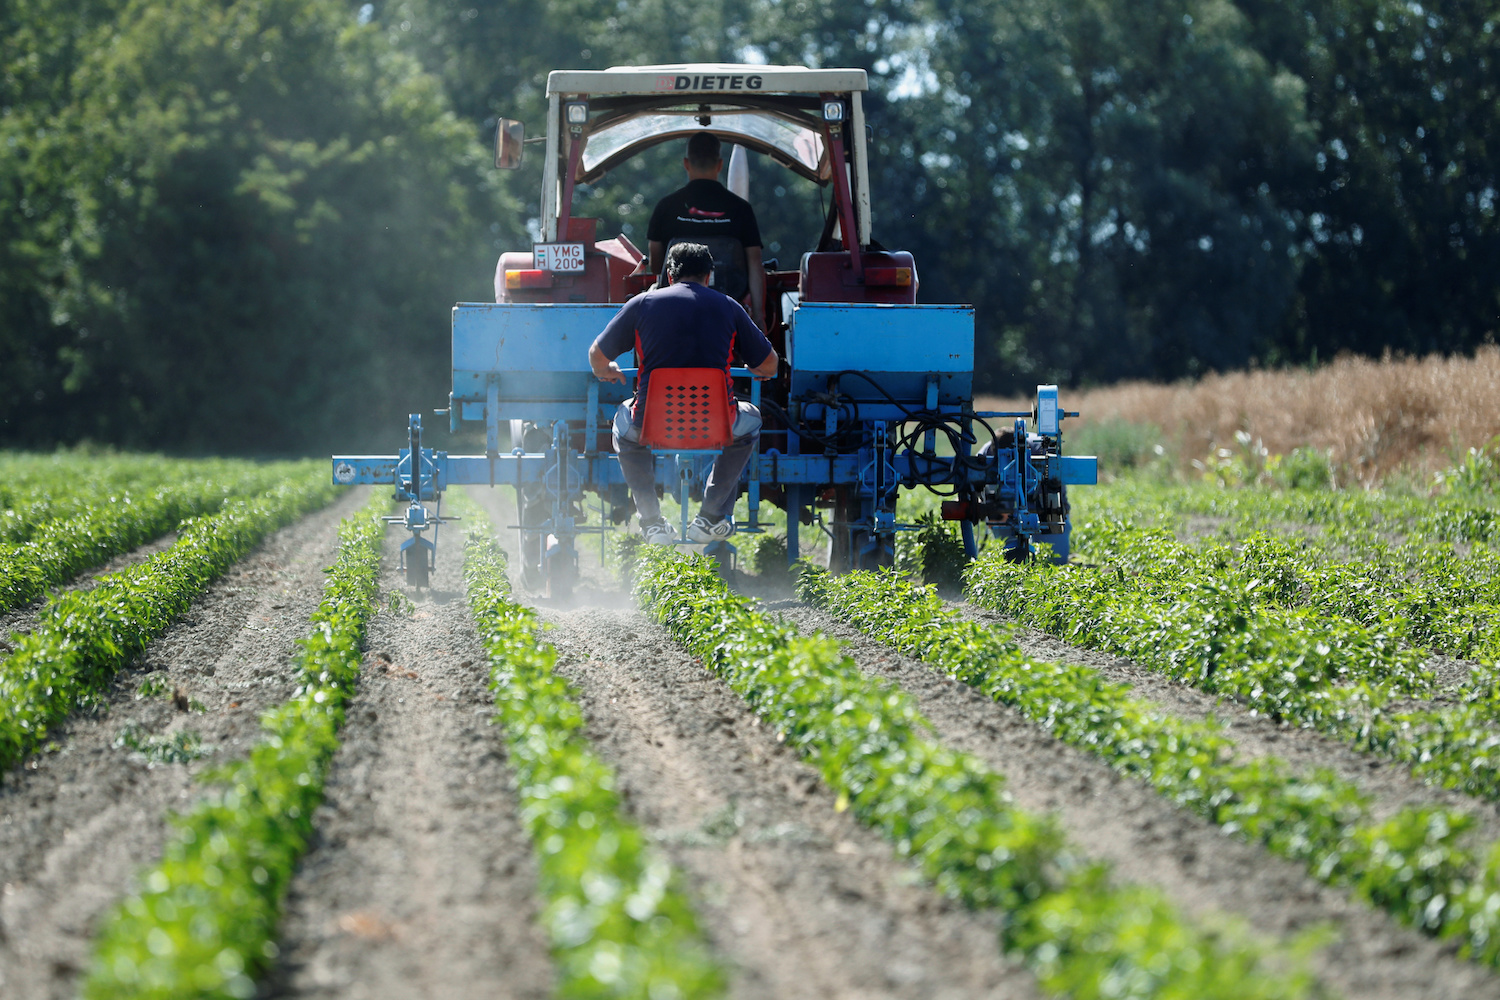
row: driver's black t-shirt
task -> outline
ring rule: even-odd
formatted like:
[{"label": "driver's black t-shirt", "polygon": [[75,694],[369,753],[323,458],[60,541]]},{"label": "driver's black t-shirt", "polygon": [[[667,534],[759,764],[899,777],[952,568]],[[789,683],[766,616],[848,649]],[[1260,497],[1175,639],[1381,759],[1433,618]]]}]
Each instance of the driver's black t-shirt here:
[{"label": "driver's black t-shirt", "polygon": [[730,192],[719,181],[711,179],[697,179],[661,199],[654,210],[647,229],[647,240],[669,244],[673,239],[685,238],[699,241],[711,237],[734,237],[746,248],[763,246],[753,209],[747,201]]}]

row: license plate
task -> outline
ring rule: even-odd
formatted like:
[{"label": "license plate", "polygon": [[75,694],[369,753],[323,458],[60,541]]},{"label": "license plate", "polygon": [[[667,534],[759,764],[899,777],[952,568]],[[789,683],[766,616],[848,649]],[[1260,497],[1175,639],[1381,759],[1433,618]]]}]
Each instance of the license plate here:
[{"label": "license plate", "polygon": [[534,265],[536,269],[554,272],[581,272],[585,270],[585,252],[583,243],[534,244]]}]

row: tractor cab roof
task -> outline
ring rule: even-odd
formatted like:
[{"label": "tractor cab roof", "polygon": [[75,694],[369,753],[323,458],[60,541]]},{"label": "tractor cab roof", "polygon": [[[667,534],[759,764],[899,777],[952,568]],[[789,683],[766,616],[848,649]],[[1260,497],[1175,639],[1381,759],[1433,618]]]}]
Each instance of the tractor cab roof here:
[{"label": "tractor cab roof", "polygon": [[579,136],[583,143],[575,180],[588,184],[646,148],[706,130],[726,141],[763,153],[794,172],[818,183],[829,181],[832,170],[826,148],[824,101],[853,99],[858,117],[858,94],[868,89],[866,71],[859,69],[812,69],[805,67],[744,64],[671,64],[665,65],[613,67],[603,70],[559,70],[549,73],[547,93],[554,106],[584,102],[587,125]]},{"label": "tractor cab roof", "polygon": [[847,68],[813,69],[801,66],[775,66],[756,64],[724,64],[696,63],[612,67],[602,70],[555,70],[549,73],[547,94],[571,94],[653,96],[730,92],[769,95],[843,93],[867,90],[867,75],[864,70]]}]

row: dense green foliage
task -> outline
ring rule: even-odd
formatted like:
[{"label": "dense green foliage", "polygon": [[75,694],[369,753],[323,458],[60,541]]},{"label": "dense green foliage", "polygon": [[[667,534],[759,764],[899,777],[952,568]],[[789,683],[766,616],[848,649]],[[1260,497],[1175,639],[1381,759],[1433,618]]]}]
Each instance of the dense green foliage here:
[{"label": "dense green foliage", "polygon": [[[70,517],[58,517],[30,528],[27,540],[16,544],[0,544],[0,611],[13,609],[38,598],[50,586],[67,581],[80,572],[175,529],[183,519],[214,513],[229,499],[257,494],[307,467],[287,464],[261,466],[224,461],[192,463],[181,470],[186,476],[170,484],[139,491],[80,491],[67,499],[71,501],[87,500],[88,504]],[[30,511],[56,503],[44,500],[28,507]]]},{"label": "dense green foliage", "polygon": [[329,502],[338,492],[322,468],[295,475],[259,497],[229,502],[218,514],[186,523],[172,547],[129,569],[101,577],[94,589],[67,592],[49,602],[31,633],[12,636],[14,651],[0,663],[0,772],[11,767],[45,740],[49,728],[104,686],[115,673],[183,613],[208,586],[270,532]]},{"label": "dense green foliage", "polygon": [[973,906],[996,907],[1006,914],[1002,944],[1026,957],[1047,989],[1072,997],[1260,997],[1305,995],[1308,983],[1267,972],[1253,946],[1188,925],[1158,893],[1136,887],[1111,885],[1106,870],[1073,856],[1052,822],[1017,809],[1004,791],[1004,779],[973,758],[941,747],[905,692],[866,676],[833,640],[821,635],[805,636],[760,614],[749,600],[730,593],[710,561],[642,545],[635,566],[636,592],[645,610],[660,621],[820,772],[843,807],[886,836],[943,890]]},{"label": "dense green foliage", "polygon": [[1097,523],[1128,518],[1137,525],[1155,524],[1122,534],[1108,527],[1100,539],[1112,562],[1143,566],[1179,545],[1171,532],[1191,513],[1224,519],[1212,537],[1195,542],[1197,558],[1260,602],[1288,607],[1309,607],[1332,616],[1396,631],[1406,642],[1455,656],[1493,660],[1500,652],[1500,557],[1488,543],[1498,528],[1493,509],[1460,497],[1416,500],[1328,492],[1280,494],[1264,491],[1166,490],[1129,482],[1103,490],[1087,504]]},{"label": "dense green foliage", "polygon": [[[1283,549],[1272,573],[1256,575],[1255,545],[1246,561],[1219,547],[1202,551],[1161,532],[1100,519],[1079,526],[1080,548],[1096,566],[1011,565],[987,554],[967,573],[968,594],[976,604],[1012,614],[1081,646],[1105,649],[1188,684],[1232,698],[1277,720],[1318,729],[1409,764],[1415,773],[1471,795],[1500,800],[1500,734],[1500,685],[1493,665],[1478,666],[1447,702],[1435,699],[1440,692],[1423,649],[1409,645],[1414,633],[1437,628],[1456,643],[1467,639],[1466,629],[1493,616],[1488,600],[1454,609],[1440,607],[1415,621],[1385,620],[1369,626],[1315,606],[1288,606],[1282,602],[1299,581],[1318,577],[1313,567],[1291,569],[1290,549]],[[1439,504],[1427,516],[1472,525],[1459,509]],[[1404,607],[1399,597],[1383,603],[1375,591],[1373,603],[1348,594],[1353,611],[1369,606]],[[1461,596],[1464,585],[1438,582],[1434,589]]]},{"label": "dense green foliage", "polygon": [[367,623],[379,608],[378,578],[388,499],[378,496],[361,512],[339,525],[340,547],[308,636],[299,640],[298,671],[301,684],[293,700],[261,716],[266,736],[244,760],[211,771],[204,777],[219,787],[192,811],[175,818],[176,831],[161,862],[141,876],[140,887],[107,917],[97,939],[92,969],[82,994],[94,1000],[170,1000],[247,998],[255,995],[254,977],[276,956],[275,939],[284,893],[308,841],[348,699],[352,698],[362,659],[361,647]]},{"label": "dense green foliage", "polygon": [[335,0],[98,0],[82,5],[54,0],[19,0],[0,11],[0,262],[0,440],[33,444],[86,437],[132,446],[267,453],[354,446],[375,439],[362,418],[397,426],[407,411],[439,405],[445,394],[447,310],[455,299],[485,296],[492,250],[480,227],[500,210],[474,129],[450,114],[440,82]]},{"label": "dense green foliage", "polygon": [[219,476],[244,464],[227,460],[189,461],[150,455],[122,454],[92,454],[80,451],[59,451],[48,454],[24,453],[0,453],[0,543],[27,542],[43,525],[93,509],[124,493],[148,491],[167,484]]},{"label": "dense green foliage", "polygon": [[[798,595],[905,653],[924,659],[953,677],[1015,708],[1066,743],[1100,755],[1116,769],[1141,779],[1232,833],[1264,843],[1273,852],[1304,863],[1318,879],[1349,886],[1361,897],[1431,934],[1458,939],[1467,953],[1489,964],[1500,964],[1500,873],[1464,849],[1463,836],[1475,821],[1469,814],[1447,809],[1405,808],[1380,823],[1371,819],[1369,797],[1331,773],[1295,774],[1278,758],[1235,760],[1235,746],[1216,725],[1185,722],[1133,697],[1126,686],[1110,682],[1089,667],[1030,659],[1004,628],[988,628],[964,619],[929,591],[888,576],[860,572],[836,578],[814,567],[805,567],[799,579]],[[1500,861],[1500,844],[1489,855]]]},{"label": "dense green foliage", "polygon": [[[1397,624],[1374,630],[1302,609],[1286,609],[1259,602],[1244,580],[1209,572],[1191,548],[1154,537],[1148,566],[1140,557],[1100,572],[1070,566],[1056,573],[1041,565],[1014,565],[989,555],[977,561],[968,573],[969,595],[974,602],[1001,612],[1025,614],[1028,621],[1081,645],[1099,646],[1167,672],[1176,679],[1240,699],[1247,707],[1277,719],[1317,725],[1339,725],[1364,715],[1367,706],[1403,696],[1430,696],[1434,681],[1421,653],[1404,647]],[[1081,530],[1103,553],[1102,535],[1126,539],[1138,528],[1089,522]]]},{"label": "dense green foliage", "polygon": [[1497,57],[1500,53],[1500,27],[1493,8],[1454,0],[1418,4],[1380,0],[1324,0],[1308,3],[1279,0],[1235,0],[1246,16],[1256,50],[1303,81],[1306,119],[1319,135],[1313,174],[1306,182],[1277,193],[1278,200],[1302,222],[1304,263],[1296,306],[1284,343],[1289,356],[1331,355],[1340,350],[1371,352],[1375,345],[1416,353],[1468,348],[1495,334],[1496,288],[1484,275],[1500,266],[1497,226]]},{"label": "dense green foliage", "polygon": [[582,732],[584,718],[566,683],[555,671],[556,649],[541,640],[542,627],[534,613],[512,601],[503,554],[482,513],[471,502],[460,504],[471,522],[466,541],[465,574],[470,608],[490,655],[491,683],[518,785],[522,815],[537,848],[545,923],[558,965],[557,996],[569,998],[697,998],[723,995],[724,975],[711,958],[669,863],[651,848],[641,831],[624,817],[611,770],[590,751]]},{"label": "dense green foliage", "polygon": [[[484,163],[496,115],[513,115],[539,130],[547,70],[690,60],[755,60],[868,69],[876,238],[916,252],[926,300],[976,303],[981,387],[1177,376],[1260,361],[1307,361],[1343,350],[1463,351],[1494,337],[1497,295],[1496,21],[1487,7],[1448,0],[1417,6],[1395,0],[1180,0],[1142,5],[1083,0],[840,0],[834,3],[541,0],[14,0],[0,8],[0,397],[0,441],[36,444],[76,438],[242,452],[360,446],[408,411],[443,399],[447,309],[455,299],[487,299],[496,251],[526,247],[538,199],[539,157],[500,179]],[[679,150],[660,148],[579,193],[579,209],[640,243],[651,204],[680,181]],[[752,187],[769,255],[791,266],[818,234],[827,194],[754,157]]]}]

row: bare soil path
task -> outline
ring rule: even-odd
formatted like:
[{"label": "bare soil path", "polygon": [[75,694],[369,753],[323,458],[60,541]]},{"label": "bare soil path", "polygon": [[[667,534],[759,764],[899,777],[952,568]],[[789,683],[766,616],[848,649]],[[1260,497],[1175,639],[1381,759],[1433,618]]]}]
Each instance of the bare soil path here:
[{"label": "bare soil path", "polygon": [[[607,580],[585,547],[583,577],[592,583],[564,604],[524,594],[551,627],[547,637],[559,650],[559,669],[577,690],[593,748],[615,768],[629,813],[683,874],[710,943],[731,967],[731,995],[737,998],[1032,998],[1041,996],[1029,972],[1000,955],[996,915],[972,913],[936,894],[881,838],[835,808],[835,798],[814,772],[759,724],[744,702],[634,608],[632,600]],[[509,498],[498,491],[471,490],[496,525],[513,524]]]},{"label": "bare soil path", "polygon": [[370,628],[358,693],[350,705],[321,808],[314,817],[315,839],[290,887],[280,941],[281,959],[264,991],[270,996],[402,1000],[456,997],[542,998],[550,994],[552,974],[546,937],[541,929],[531,841],[521,824],[500,731],[490,724],[494,706],[487,688],[487,658],[465,604],[461,575],[462,543],[456,532],[440,538],[438,566],[427,591],[404,588],[397,550],[406,533],[392,529],[386,538],[382,590],[404,592],[416,605],[410,617],[381,613]]},{"label": "bare soil path", "polygon": [[[1008,776],[1008,787],[1023,808],[1057,813],[1071,841],[1091,856],[1111,863],[1120,880],[1157,886],[1180,908],[1204,921],[1241,920],[1257,935],[1283,942],[1322,925],[1336,931],[1337,938],[1315,955],[1310,966],[1322,981],[1349,998],[1500,998],[1500,976],[1453,956],[1453,950],[1402,925],[1389,916],[1313,879],[1299,866],[1224,834],[1199,816],[1177,807],[1143,783],[1119,775],[1098,758],[1063,744],[1016,712],[798,601],[783,601],[769,605],[803,631],[822,631],[847,643],[858,663],[871,674],[892,679],[913,695],[945,744],[972,753]],[[1073,651],[1032,644],[1028,653],[1078,661]],[[1337,753],[1322,763],[1311,745],[1298,758],[1299,765],[1334,764]],[[1150,699],[1159,692],[1153,688],[1140,693]]]},{"label": "bare soil path", "polygon": [[[137,871],[158,859],[167,833],[166,811],[187,808],[200,793],[193,776],[204,767],[245,754],[259,737],[258,714],[290,697],[293,685],[292,653],[321,597],[325,568],[336,557],[338,521],[364,504],[368,491],[356,489],[329,506],[272,535],[214,584],[181,621],[150,646],[136,665],[118,674],[97,713],[77,715],[52,734],[56,750],[39,754],[0,778],[0,995],[9,1000],[74,998],[97,918],[129,889]],[[117,742],[127,726],[146,739],[190,732],[200,735],[206,756],[194,763],[155,763]],[[137,689],[148,676],[159,680],[173,696],[137,698]]]}]

